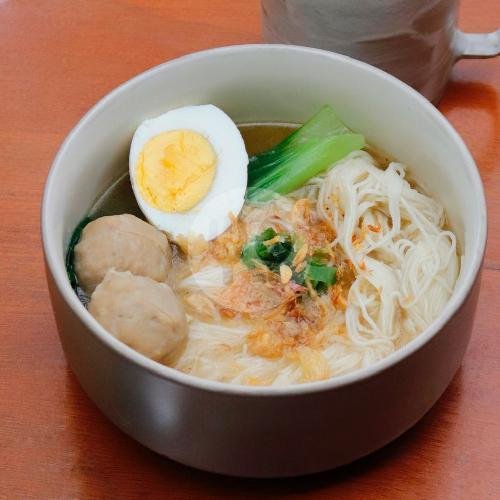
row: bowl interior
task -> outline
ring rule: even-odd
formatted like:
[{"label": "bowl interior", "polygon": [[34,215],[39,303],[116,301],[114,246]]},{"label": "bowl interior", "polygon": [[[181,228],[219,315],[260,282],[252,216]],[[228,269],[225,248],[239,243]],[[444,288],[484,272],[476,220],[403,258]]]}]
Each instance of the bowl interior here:
[{"label": "bowl interior", "polygon": [[348,58],[319,50],[284,46],[268,46],[262,45],[222,48],[191,55],[153,69],[124,84],[100,101],[75,128],[62,147],[55,161],[47,183],[42,217],[44,245],[49,265],[59,286],[68,294],[72,293],[65,276],[64,255],[68,239],[75,226],[109,184],[127,168],[129,146],[134,129],[145,119],[179,106],[206,103],[212,103],[222,108],[237,122],[273,121],[302,122],[325,103],[329,103],[349,127],[364,134],[369,143],[409,166],[412,176],[445,206],[452,228],[456,232],[463,257],[461,278],[454,295],[471,285],[484,249],[485,223],[484,197],[480,180],[472,158],[460,139],[443,117],[423,98],[404,84],[376,69]]}]

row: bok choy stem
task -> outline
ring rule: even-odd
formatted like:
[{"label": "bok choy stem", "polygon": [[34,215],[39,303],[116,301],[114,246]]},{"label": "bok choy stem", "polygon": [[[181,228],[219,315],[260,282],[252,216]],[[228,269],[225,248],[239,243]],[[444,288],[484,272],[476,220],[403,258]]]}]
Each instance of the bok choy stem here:
[{"label": "bok choy stem", "polygon": [[311,178],[327,168],[333,163],[341,159],[351,152],[364,147],[365,143],[362,135],[353,133],[339,120],[330,106],[325,106],[302,126],[273,148],[250,158],[248,169],[247,199],[254,201],[268,201],[275,193],[286,194],[302,186]]}]

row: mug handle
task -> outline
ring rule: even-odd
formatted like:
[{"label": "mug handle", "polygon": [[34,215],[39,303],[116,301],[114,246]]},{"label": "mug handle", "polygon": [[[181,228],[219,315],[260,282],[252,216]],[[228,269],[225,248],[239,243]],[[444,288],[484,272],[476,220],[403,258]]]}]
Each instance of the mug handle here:
[{"label": "mug handle", "polygon": [[454,52],[457,60],[464,58],[488,58],[500,55],[500,29],[489,33],[465,33],[457,29],[454,36],[453,43]]}]

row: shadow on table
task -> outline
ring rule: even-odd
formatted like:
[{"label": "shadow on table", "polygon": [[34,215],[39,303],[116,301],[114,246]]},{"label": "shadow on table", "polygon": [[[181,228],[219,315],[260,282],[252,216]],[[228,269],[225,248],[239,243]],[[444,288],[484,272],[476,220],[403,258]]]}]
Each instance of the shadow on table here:
[{"label": "shadow on table", "polygon": [[460,370],[443,396],[421,421],[395,441],[378,451],[349,465],[337,469],[303,477],[284,479],[244,479],[222,476],[193,469],[176,463],[152,452],[134,441],[119,430],[105,418],[83,392],[72,373],[68,370],[66,392],[70,428],[73,432],[74,446],[77,452],[71,470],[73,482],[78,484],[78,494],[85,498],[113,497],[119,493],[119,498],[169,496],[177,498],[232,498],[288,496],[294,494],[316,493],[337,490],[361,494],[359,487],[361,481],[366,488],[376,484],[383,474],[385,488],[391,492],[391,482],[400,487],[405,470],[415,469],[415,461],[426,460],[432,448],[432,456],[435,460],[440,448],[431,445],[437,441],[444,441],[455,425],[444,417],[446,406],[460,406],[461,372]]}]

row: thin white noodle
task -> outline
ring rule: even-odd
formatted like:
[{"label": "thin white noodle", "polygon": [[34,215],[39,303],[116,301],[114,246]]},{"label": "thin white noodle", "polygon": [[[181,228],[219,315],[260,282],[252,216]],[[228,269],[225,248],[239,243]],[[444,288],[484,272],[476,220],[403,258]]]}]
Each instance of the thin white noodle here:
[{"label": "thin white noodle", "polygon": [[[339,249],[351,260],[357,273],[349,291],[345,313],[328,305],[328,321],[322,336],[327,340],[318,354],[328,367],[330,376],[337,376],[377,362],[417,335],[435,319],[451,296],[459,271],[456,238],[452,232],[444,229],[445,219],[444,210],[436,201],[412,188],[405,178],[406,168],[398,163],[392,163],[384,170],[378,169],[373,158],[366,152],[358,151],[334,165],[324,174],[311,179],[307,185],[286,197],[279,197],[265,206],[245,205],[240,217],[245,223],[250,236],[269,226],[287,231],[292,231],[291,216],[295,200],[306,198],[316,201],[316,215],[331,225],[336,235],[329,246]],[[245,337],[251,329],[251,324],[220,323],[217,310],[208,309],[211,322],[191,318],[189,338],[186,349],[175,364],[177,368],[201,377],[237,384],[259,383],[281,386],[305,381],[300,356],[268,359],[250,354]],[[184,279],[178,286],[187,293],[215,290],[227,282],[229,270],[213,265],[200,270]]]}]

